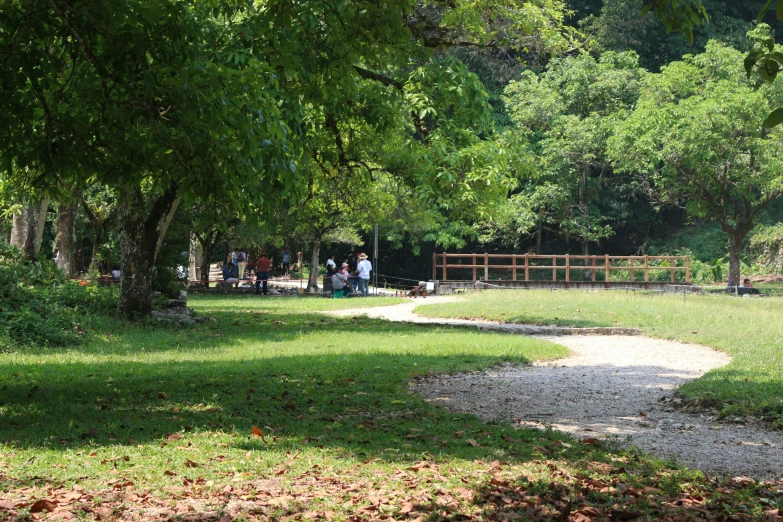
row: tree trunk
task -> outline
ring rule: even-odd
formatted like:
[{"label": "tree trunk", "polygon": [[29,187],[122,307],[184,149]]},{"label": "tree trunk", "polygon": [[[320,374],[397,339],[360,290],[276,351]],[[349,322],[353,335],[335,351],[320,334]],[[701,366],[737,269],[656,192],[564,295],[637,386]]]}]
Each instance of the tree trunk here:
[{"label": "tree trunk", "polygon": [[28,222],[30,218],[29,207],[24,207],[19,213],[13,215],[13,224],[10,242],[11,245],[23,250],[27,240],[27,236],[29,231]]},{"label": "tree trunk", "polygon": [[[59,206],[55,225],[56,231],[55,245],[59,252],[59,256],[57,260],[57,266],[63,272],[66,277],[72,277],[76,271],[74,244],[74,228],[78,205],[76,198],[70,202],[62,202]],[[78,194],[73,195],[78,198]]]},{"label": "tree trunk", "polygon": [[50,198],[50,195],[46,195],[41,199],[37,214],[37,221],[35,224],[35,237],[33,247],[33,256],[37,256],[40,252],[42,241],[47,215]]},{"label": "tree trunk", "polygon": [[132,319],[151,314],[152,274],[156,258],[157,248],[161,241],[160,237],[165,236],[168,225],[177,206],[176,187],[172,187],[155,201],[150,212],[147,216],[144,196],[139,186],[125,187],[121,192],[123,196],[117,208],[119,252],[121,276],[120,291],[117,314],[119,318]]},{"label": "tree trunk", "polygon": [[223,233],[218,231],[216,232],[210,232],[202,236],[194,235],[196,238],[201,251],[198,267],[200,279],[202,281],[207,281],[206,286],[208,289],[210,275],[211,261],[218,244],[222,239]]},{"label": "tree trunk", "polygon": [[106,232],[106,220],[98,217],[100,216],[91,209],[83,197],[79,199],[85,214],[91,225],[94,230],[94,239],[90,258],[89,269],[91,271],[95,270],[102,273],[104,272],[99,256],[99,251],[105,240]]},{"label": "tree trunk", "polygon": [[308,292],[316,293],[319,291],[318,282],[319,271],[320,265],[319,266],[320,244],[320,238],[313,241],[311,260],[310,265],[310,275],[307,288]]},{"label": "tree trunk", "polygon": [[191,233],[190,240],[189,263],[189,270],[188,279],[191,281],[201,281],[202,267],[204,260],[204,250],[201,244],[196,237],[195,233]]},{"label": "tree trunk", "polygon": [[[583,256],[589,256],[589,241],[585,240],[583,243]],[[592,270],[585,270],[583,274],[585,281],[592,281]],[[589,262],[586,258],[584,261],[586,265]]]},{"label": "tree trunk", "polygon": [[105,240],[105,224],[97,219],[92,222],[94,230],[94,239],[89,268],[91,270],[96,270],[102,273],[104,272],[99,256],[100,247],[102,246]]},{"label": "tree trunk", "polygon": [[[47,214],[49,199],[48,195],[42,198],[37,207],[33,206],[27,207],[22,210],[23,217],[14,220],[14,226],[15,230],[12,233],[12,244],[21,248],[25,258],[32,259],[37,256],[40,251],[41,245]],[[16,230],[18,224],[20,229]],[[24,233],[22,230],[22,225],[24,228]]]},{"label": "tree trunk", "polygon": [[742,246],[746,234],[739,231],[730,234],[729,274],[729,286],[739,286],[741,283],[741,260],[740,258]]},{"label": "tree trunk", "polygon": [[541,253],[542,235],[542,227],[543,226],[539,225],[536,231],[536,236],[535,253],[536,255],[540,255]]}]

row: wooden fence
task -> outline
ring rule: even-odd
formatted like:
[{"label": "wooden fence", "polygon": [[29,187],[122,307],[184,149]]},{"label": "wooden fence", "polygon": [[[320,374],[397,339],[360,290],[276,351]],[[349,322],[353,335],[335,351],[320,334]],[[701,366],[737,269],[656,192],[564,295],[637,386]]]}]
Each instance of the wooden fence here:
[{"label": "wooden fence", "polygon": [[[611,271],[625,271],[629,273],[631,282],[636,282],[636,272],[643,271],[643,279],[638,281],[649,282],[650,272],[669,270],[671,282],[677,282],[675,272],[685,270],[685,283],[690,283],[690,259],[686,256],[602,256],[510,254],[433,254],[432,280],[449,281],[448,269],[472,270],[472,281],[490,281],[490,272],[498,270],[512,270],[512,281],[517,281],[521,271],[524,275],[523,281],[531,281],[531,272],[542,270],[551,270],[553,283],[558,281],[558,270],[565,273],[564,283],[572,282],[571,273],[578,270],[589,275],[580,281],[597,281],[597,274],[603,272],[604,276],[603,281],[611,284]],[[549,264],[536,264],[548,260]],[[442,277],[438,278],[439,270]],[[468,263],[462,263],[466,258]]]}]

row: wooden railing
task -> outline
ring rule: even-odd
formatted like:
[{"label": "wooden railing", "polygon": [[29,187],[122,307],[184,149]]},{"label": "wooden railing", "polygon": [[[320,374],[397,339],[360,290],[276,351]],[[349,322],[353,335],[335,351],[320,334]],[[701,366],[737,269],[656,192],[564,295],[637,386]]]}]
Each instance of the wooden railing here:
[{"label": "wooden railing", "polygon": [[[636,272],[643,271],[643,281],[648,283],[651,271],[669,270],[671,282],[677,282],[675,272],[685,270],[685,283],[690,283],[690,259],[686,256],[619,256],[549,255],[519,254],[465,254],[433,253],[433,280],[449,281],[448,269],[472,270],[472,280],[490,280],[490,270],[512,270],[512,280],[517,281],[519,273],[523,271],[525,281],[531,281],[531,271],[544,270],[552,270],[552,282],[558,282],[558,271],[564,271],[566,283],[571,282],[571,272],[577,270],[588,274],[588,278],[580,280],[596,282],[598,273],[604,272],[603,282],[611,282],[611,271],[629,271],[631,283],[636,281]],[[535,262],[548,260],[550,264],[540,265]],[[617,262],[628,262],[620,267]],[[470,261],[463,264],[464,258]],[[442,277],[438,278],[439,270]],[[460,260],[456,264],[453,260]]]}]

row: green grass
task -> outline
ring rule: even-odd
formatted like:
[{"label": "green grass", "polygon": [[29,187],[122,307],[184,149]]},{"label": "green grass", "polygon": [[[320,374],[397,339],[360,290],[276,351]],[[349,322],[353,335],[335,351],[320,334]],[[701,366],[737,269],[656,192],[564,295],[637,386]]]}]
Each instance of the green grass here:
[{"label": "green grass", "polygon": [[754,415],[762,417],[778,425],[783,424],[783,300],[776,298],[740,298],[722,295],[688,295],[684,300],[682,295],[669,295],[617,292],[589,292],[572,290],[568,291],[490,291],[468,296],[463,301],[418,307],[417,313],[434,317],[476,318],[513,323],[583,326],[616,326],[639,327],[650,336],[702,344],[725,352],[735,357],[731,363],[681,387],[682,395],[719,408],[723,415]]},{"label": "green grass", "polygon": [[[779,501],[774,492],[745,489],[714,491],[715,485],[695,473],[633,451],[613,451],[602,444],[580,443],[553,431],[515,430],[507,423],[485,423],[476,418],[434,407],[408,390],[409,379],[435,372],[470,371],[507,361],[519,363],[564,356],[564,347],[527,337],[390,323],[373,319],[324,316],[315,310],[389,304],[393,300],[259,299],[253,297],[199,296],[191,299],[193,308],[218,320],[191,329],[116,323],[84,347],[66,349],[32,348],[0,355],[0,495],[20,505],[15,516],[26,521],[25,505],[79,486],[90,492],[71,506],[75,516],[90,520],[100,508],[118,515],[153,500],[170,510],[164,518],[189,516],[185,503],[201,502],[197,511],[213,505],[225,509],[231,499],[270,500],[240,514],[244,520],[274,520],[317,510],[326,518],[340,520],[387,515],[399,518],[494,520],[505,513],[558,518],[566,508],[640,510],[651,518],[691,510],[675,502],[691,495],[712,496],[707,509],[727,514],[739,509],[756,515]],[[260,428],[265,438],[252,437],[252,426]],[[658,488],[642,495],[643,487]]]}]

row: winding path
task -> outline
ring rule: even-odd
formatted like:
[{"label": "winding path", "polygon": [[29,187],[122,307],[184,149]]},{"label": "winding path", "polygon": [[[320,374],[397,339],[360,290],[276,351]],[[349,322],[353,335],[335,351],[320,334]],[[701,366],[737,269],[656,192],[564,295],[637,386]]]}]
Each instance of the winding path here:
[{"label": "winding path", "polygon": [[[419,379],[410,386],[432,403],[457,411],[471,413],[487,420],[507,420],[521,427],[550,427],[581,437],[613,438],[620,444],[631,443],[655,455],[676,458],[678,462],[711,474],[745,475],[762,480],[783,475],[783,434],[754,426],[715,421],[709,414],[689,414],[678,409],[673,394],[677,387],[731,361],[728,355],[703,346],[648,338],[631,329],[625,332],[499,324],[486,322],[427,318],[413,314],[413,308],[424,303],[419,300],[392,306],[329,312],[338,315],[362,315],[395,321],[442,325],[474,326],[480,329],[532,335],[568,347],[573,354],[563,359],[523,366],[509,365],[471,374],[441,375]],[[435,298],[427,302],[445,302],[445,298]]]}]

